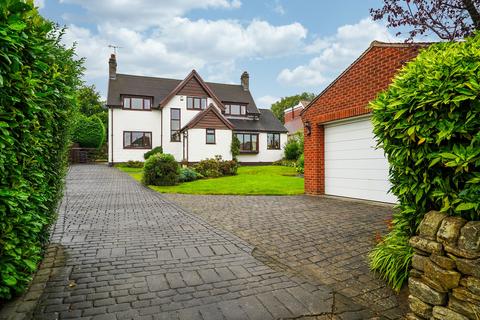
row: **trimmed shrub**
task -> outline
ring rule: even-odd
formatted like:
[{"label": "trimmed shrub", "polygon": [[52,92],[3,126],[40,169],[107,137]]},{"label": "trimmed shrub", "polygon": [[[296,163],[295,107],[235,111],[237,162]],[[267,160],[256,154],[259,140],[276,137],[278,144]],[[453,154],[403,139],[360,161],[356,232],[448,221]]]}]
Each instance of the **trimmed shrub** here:
[{"label": "trimmed shrub", "polygon": [[100,148],[105,141],[105,128],[100,118],[95,115],[88,117],[83,115],[79,115],[74,127],[72,138],[73,142],[77,142],[81,147],[88,148]]},{"label": "trimmed shrub", "polygon": [[220,161],[216,158],[212,158],[210,159],[206,159],[201,161],[197,164],[194,167],[195,170],[203,176],[209,178],[214,178],[222,176],[222,173],[220,169]]},{"label": "trimmed shrub", "polygon": [[142,178],[142,183],[146,185],[165,186],[174,185],[178,182],[179,178],[179,166],[172,154],[162,154],[158,153],[148,158],[148,159],[145,163]]},{"label": "trimmed shrub", "polygon": [[235,160],[236,160],[240,153],[240,142],[236,135],[234,135],[232,136],[231,149],[232,159]]},{"label": "trimmed shrub", "polygon": [[0,2],[0,41],[1,45],[0,66],[0,239],[0,302],[24,291],[42,258],[42,250],[49,238],[49,226],[55,221],[57,204],[62,195],[63,179],[66,172],[67,156],[75,91],[80,84],[82,61],[75,61],[75,50],[65,48],[61,43],[61,30],[57,29],[54,24],[42,18],[33,6],[33,1],[21,1],[5,0]]},{"label": "trimmed shrub", "polygon": [[300,154],[304,151],[300,149],[300,146],[298,140],[294,138],[290,138],[287,142],[284,147],[284,156],[286,160],[291,160],[296,161],[300,155]]},{"label": "trimmed shrub", "polygon": [[303,174],[304,172],[304,154],[302,153],[298,159],[296,163],[296,168],[297,172]]},{"label": "trimmed shrub", "polygon": [[227,176],[236,175],[237,173],[238,166],[239,166],[237,161],[236,160],[232,160],[230,161],[220,161],[220,171],[223,176]]},{"label": "trimmed shrub", "polygon": [[188,168],[181,168],[180,171],[179,178],[179,182],[188,182],[197,180],[202,178],[204,177],[193,169],[191,168],[186,167]]},{"label": "trimmed shrub", "polygon": [[133,168],[143,168],[144,164],[143,162],[139,161],[130,160],[126,162],[124,166],[126,167]]},{"label": "trimmed shrub", "polygon": [[144,154],[144,159],[146,160],[151,156],[155,154],[161,153],[160,154],[164,153],[163,152],[163,150],[162,146],[158,146],[149,151]]},{"label": "trimmed shrub", "polygon": [[395,289],[399,289],[407,277],[407,272],[411,257],[411,249],[407,243],[408,238],[415,233],[419,223],[425,213],[433,209],[475,220],[480,220],[480,35],[462,42],[440,43],[429,46],[399,72],[391,85],[372,102],[374,132],[378,140],[378,144],[386,153],[390,166],[390,180],[392,184],[392,191],[399,200],[399,211],[394,216],[392,233],[384,239],[371,254],[371,267],[381,273]]}]

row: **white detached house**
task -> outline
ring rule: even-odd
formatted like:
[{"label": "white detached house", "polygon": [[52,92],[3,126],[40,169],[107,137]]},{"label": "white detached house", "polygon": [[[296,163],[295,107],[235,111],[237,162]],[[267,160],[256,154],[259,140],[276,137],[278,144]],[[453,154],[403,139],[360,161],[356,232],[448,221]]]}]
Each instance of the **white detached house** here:
[{"label": "white detached house", "polygon": [[249,76],[247,72],[242,73],[240,85],[204,82],[198,73],[194,70],[183,80],[119,74],[116,71],[117,65],[115,55],[112,54],[109,61],[109,76],[107,105],[109,109],[108,155],[110,164],[135,160],[143,161],[144,153],[157,146],[162,146],[165,153],[171,153],[176,160],[194,163],[220,154],[225,160],[233,159],[230,150],[233,134],[240,140],[240,152],[239,161],[245,164],[268,163],[281,159],[283,155],[283,146],[287,139],[287,130],[269,109],[258,109],[249,90]]}]

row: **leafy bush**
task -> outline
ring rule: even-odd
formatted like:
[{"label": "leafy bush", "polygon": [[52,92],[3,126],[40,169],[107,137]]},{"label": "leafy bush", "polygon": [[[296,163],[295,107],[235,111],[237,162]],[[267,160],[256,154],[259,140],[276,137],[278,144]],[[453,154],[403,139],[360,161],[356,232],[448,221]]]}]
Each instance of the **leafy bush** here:
[{"label": "leafy bush", "polygon": [[143,162],[139,161],[130,160],[128,161],[124,164],[125,167],[134,168],[143,168],[144,164]]},{"label": "leafy bush", "polygon": [[236,160],[233,160],[229,161],[220,161],[220,172],[221,172],[223,176],[227,176],[236,175],[237,173],[238,166],[239,166],[237,161]]},{"label": "leafy bush", "polygon": [[236,175],[238,167],[238,162],[235,160],[228,161],[222,160],[222,157],[217,155],[215,158],[207,159],[201,161],[194,166],[195,170],[203,176],[210,178],[214,178],[227,175]]},{"label": "leafy bush", "polygon": [[272,165],[278,166],[295,167],[296,167],[296,162],[295,160],[291,160],[281,159],[282,160],[278,160],[272,163]]},{"label": "leafy bush", "polygon": [[302,153],[298,159],[296,163],[296,168],[297,172],[303,174],[304,172],[304,154]]},{"label": "leafy bush", "polygon": [[371,268],[381,272],[394,287],[398,288],[407,278],[407,270],[404,266],[410,264],[411,250],[408,246],[407,239],[414,234],[424,214],[433,209],[440,210],[451,215],[460,215],[468,219],[480,219],[480,72],[480,35],[462,42],[434,44],[421,52],[416,59],[409,63],[398,74],[388,89],[372,102],[374,131],[380,145],[384,150],[390,164],[390,179],[392,183],[392,192],[397,196],[399,203],[399,211],[393,218],[394,236],[387,236],[372,254]]},{"label": "leafy bush", "polygon": [[144,168],[142,178],[142,183],[146,185],[165,186],[174,185],[178,182],[179,178],[179,166],[172,154],[163,154],[157,153],[150,157],[145,161]]},{"label": "leafy bush", "polygon": [[146,160],[151,156],[155,154],[160,153],[160,154],[163,153],[163,149],[162,146],[158,146],[149,151],[144,154],[144,159]]},{"label": "leafy bush", "polygon": [[231,145],[231,149],[232,159],[235,160],[236,160],[240,153],[240,142],[236,135],[233,135]]},{"label": "leafy bush", "polygon": [[294,138],[290,138],[287,142],[284,147],[284,156],[286,160],[292,160],[296,161],[300,155],[300,154],[304,151],[300,149],[300,145],[298,140]]},{"label": "leafy bush", "polygon": [[55,219],[57,204],[62,194],[63,180],[66,170],[68,146],[75,92],[80,83],[80,75],[82,71],[82,61],[75,61],[75,53],[73,49],[66,49],[61,43],[61,32],[54,24],[43,19],[33,7],[33,1],[0,1],[0,41],[1,45],[0,66],[0,247],[0,302],[24,291],[42,257],[42,249],[49,237],[48,228]]},{"label": "leafy bush", "polygon": [[191,168],[181,168],[180,171],[179,178],[179,182],[188,182],[197,180],[203,178],[203,176]]},{"label": "leafy bush", "polygon": [[76,120],[72,137],[73,141],[78,143],[81,147],[88,148],[100,148],[105,140],[105,128],[100,118],[95,115],[88,117],[80,114]]}]

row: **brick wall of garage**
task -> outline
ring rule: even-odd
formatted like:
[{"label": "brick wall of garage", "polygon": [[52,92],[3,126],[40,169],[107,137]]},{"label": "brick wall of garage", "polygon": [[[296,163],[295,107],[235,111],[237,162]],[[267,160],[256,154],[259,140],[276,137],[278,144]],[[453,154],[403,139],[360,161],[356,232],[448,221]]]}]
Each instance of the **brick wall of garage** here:
[{"label": "brick wall of garage", "polygon": [[321,93],[312,102],[302,113],[302,119],[304,123],[309,122],[311,127],[311,134],[308,135],[305,128],[305,143],[304,147],[305,165],[305,194],[324,194],[325,190],[324,149],[324,123],[336,120],[349,118],[369,113],[368,104],[378,93],[387,88],[395,74],[405,63],[414,58],[425,44],[390,44],[373,42],[368,50],[361,56]]}]

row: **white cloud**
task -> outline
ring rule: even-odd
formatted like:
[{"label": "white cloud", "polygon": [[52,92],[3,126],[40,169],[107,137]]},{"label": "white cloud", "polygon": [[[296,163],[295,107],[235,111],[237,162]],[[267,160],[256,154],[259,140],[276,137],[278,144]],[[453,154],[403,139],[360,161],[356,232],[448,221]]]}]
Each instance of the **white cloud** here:
[{"label": "white cloud", "polygon": [[41,9],[45,7],[45,0],[34,0],[34,4],[36,8],[37,7],[39,9]]},{"label": "white cloud", "polygon": [[322,85],[331,80],[342,71],[362,53],[369,45],[374,40],[390,42],[399,40],[394,38],[387,30],[385,26],[370,19],[366,18],[356,24],[350,25],[345,25],[338,28],[336,34],[330,37],[318,38],[305,48],[306,53],[317,54],[307,64],[298,66],[291,69],[287,68],[282,70],[277,77],[277,81],[284,84],[299,86],[310,86],[310,87]]},{"label": "white cloud", "polygon": [[256,100],[258,107],[264,108],[268,108],[274,103],[280,100],[280,98],[269,95],[265,95],[265,96],[260,97],[257,99]]}]

